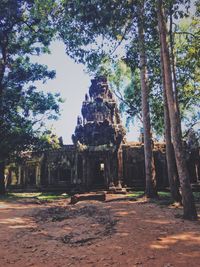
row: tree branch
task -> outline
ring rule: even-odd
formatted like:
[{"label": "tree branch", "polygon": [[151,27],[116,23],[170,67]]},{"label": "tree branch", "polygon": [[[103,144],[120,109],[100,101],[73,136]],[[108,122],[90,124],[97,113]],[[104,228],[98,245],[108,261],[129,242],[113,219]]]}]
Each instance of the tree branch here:
[{"label": "tree branch", "polygon": [[115,47],[111,53],[112,56],[118,48],[122,43],[125,38],[126,34],[128,33],[131,28],[132,24],[132,22],[129,22],[131,23],[127,25],[121,39]]}]

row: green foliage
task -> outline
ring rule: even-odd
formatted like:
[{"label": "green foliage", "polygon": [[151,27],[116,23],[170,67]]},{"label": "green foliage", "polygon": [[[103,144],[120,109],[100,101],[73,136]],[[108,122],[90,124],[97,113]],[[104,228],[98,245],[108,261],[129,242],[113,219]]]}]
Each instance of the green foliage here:
[{"label": "green foliage", "polygon": [[[64,0],[62,12],[57,21],[58,29],[60,36],[66,45],[66,53],[79,62],[86,64],[88,71],[94,74],[107,74],[113,90],[121,102],[121,110],[127,114],[127,121],[134,121],[141,117],[141,102],[139,78],[139,48],[137,22],[137,1],[105,1],[101,0],[79,1]],[[199,20],[197,17],[192,19],[190,30],[191,34],[181,39],[186,39],[182,45],[177,38],[174,45],[178,47],[175,50],[177,73],[178,94],[181,107],[182,118],[187,114],[189,109],[194,110],[194,107],[198,107],[197,103],[199,100],[199,65],[199,28],[198,26]],[[163,135],[164,122],[163,115],[162,84],[160,64],[160,50],[159,37],[157,29],[156,1],[150,1],[146,0],[144,7],[144,13],[145,41],[149,79],[151,119],[153,132],[160,136]],[[168,19],[171,15],[177,24],[180,24],[183,18],[188,17],[193,3],[188,0],[171,0],[165,2],[165,7]],[[129,73],[123,70],[122,62],[127,69],[130,68]],[[199,1],[196,1],[197,10],[196,17],[199,11]],[[173,32],[178,30],[173,27]]]},{"label": "green foliage", "polygon": [[[140,71],[138,67],[133,69],[127,64],[127,59],[125,60],[120,60],[116,62],[113,62],[107,65],[107,74],[110,86],[115,95],[117,96],[120,101],[120,111],[126,114],[126,126],[128,127],[130,123],[141,124],[142,122],[141,99],[140,76]],[[153,132],[160,136],[163,134],[163,115],[163,106],[162,93],[159,82],[158,85],[152,77],[151,81],[150,104],[151,113],[151,117]],[[106,66],[103,67],[106,68]]]},{"label": "green foliage", "polygon": [[59,103],[62,101],[59,95],[50,93],[45,94],[37,89],[34,84],[37,80],[45,83],[47,79],[51,79],[55,77],[55,71],[49,71],[46,66],[31,62],[30,55],[39,55],[42,53],[49,53],[48,47],[56,32],[52,18],[55,14],[57,9],[57,4],[52,0],[43,0],[39,1],[25,0],[2,0],[0,3],[0,160],[4,161],[10,156],[17,155],[19,151],[32,148],[41,142],[40,137],[45,125],[44,123],[45,119],[57,119],[59,115]]},{"label": "green foliage", "polygon": [[134,119],[137,121],[141,122],[141,99],[140,82],[139,69],[137,69],[133,72],[130,67],[126,64],[124,60],[120,60],[118,61],[113,63],[108,74],[108,78],[111,88],[114,93],[118,98],[120,101],[120,108],[121,112],[124,112],[127,116],[127,126],[128,128],[130,122]]},{"label": "green foliage", "polygon": [[60,138],[50,130],[45,130],[47,131],[43,131],[39,138],[36,138],[35,142],[36,144],[36,148],[40,148],[38,149],[43,150],[50,148],[54,148],[53,149],[59,148],[63,145],[61,136]]},{"label": "green foliage", "polygon": [[59,33],[60,31],[60,36],[66,45],[66,53],[78,62],[86,64],[89,70],[95,73],[102,60],[109,55],[113,55],[117,47],[124,39],[130,31],[134,12],[130,12],[133,8],[131,1],[107,1],[101,0],[79,1],[65,0],[63,3],[63,11],[60,15],[57,22]]},{"label": "green foliage", "polygon": [[189,114],[192,122],[195,116],[199,120],[200,115],[199,111],[200,105],[200,67],[200,33],[199,28],[200,24],[199,19],[200,18],[194,17],[191,19],[185,20],[177,26],[175,38],[175,50],[176,60],[177,78],[178,94],[182,117],[186,120]]},{"label": "green foliage", "polygon": [[[93,73],[98,74],[106,74],[113,90],[120,100],[120,104],[121,110],[127,114],[127,121],[141,121],[141,96],[139,70],[139,54],[137,26],[137,2],[127,1],[106,1],[97,0],[93,1],[64,1],[64,11],[60,19],[59,27],[60,35],[66,45],[66,52],[77,61],[86,64],[88,70]],[[159,39],[156,27],[155,7],[149,1],[145,1],[145,38],[148,62],[149,63],[150,89],[152,99],[151,104],[151,108],[155,115],[153,117],[153,125],[154,131],[158,134],[162,134],[163,126],[162,95],[160,97],[161,85],[161,80],[159,56]]]}]

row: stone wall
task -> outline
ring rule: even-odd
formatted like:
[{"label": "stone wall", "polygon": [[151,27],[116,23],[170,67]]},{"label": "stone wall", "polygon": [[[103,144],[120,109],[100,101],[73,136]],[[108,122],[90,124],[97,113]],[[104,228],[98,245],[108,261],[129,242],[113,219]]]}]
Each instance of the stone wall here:
[{"label": "stone wall", "polygon": [[[100,187],[105,189],[112,188],[116,186],[120,187],[120,182],[124,185],[136,189],[144,189],[145,185],[144,148],[142,143],[143,135],[141,135],[141,142],[126,143],[125,140],[126,131],[122,124],[117,102],[112,92],[109,88],[106,77],[100,76],[91,80],[91,85],[88,92],[85,96],[81,110],[82,116],[78,116],[77,120],[77,124],[72,138],[74,145],[66,145],[58,149],[40,152],[27,152],[22,155],[21,162],[11,164],[7,167],[6,180],[8,185],[24,188],[31,188],[35,187],[39,190],[81,190],[79,191],[89,190]],[[167,171],[165,153],[165,143],[152,143],[154,155],[156,177],[158,187],[162,189],[168,187]],[[189,142],[188,142],[190,150],[186,152],[188,165],[191,178],[191,182],[199,182],[200,178],[199,155],[199,148],[195,148],[196,144],[193,131],[191,132]]]},{"label": "stone wall", "polygon": [[[110,148],[106,150],[105,146],[100,152],[96,147],[81,151],[72,145],[65,146],[59,149],[36,153],[30,153],[19,163],[13,163],[7,166],[5,174],[6,178],[6,183],[11,188],[20,188],[25,190],[32,188],[40,190],[61,190],[65,191],[76,190],[89,190],[100,187],[106,189],[112,181],[116,186],[120,177],[122,184],[122,185],[136,189],[144,189],[145,185],[144,150],[142,144],[137,142],[123,144],[119,152],[122,155],[114,155]],[[154,143],[154,158],[157,184],[159,189],[163,189],[168,187],[167,170],[165,152],[165,143]],[[192,184],[200,182],[200,159],[199,148],[191,151],[187,151],[187,162]],[[122,165],[120,171],[120,176],[119,178],[119,165]],[[117,161],[120,157],[120,162]]]}]

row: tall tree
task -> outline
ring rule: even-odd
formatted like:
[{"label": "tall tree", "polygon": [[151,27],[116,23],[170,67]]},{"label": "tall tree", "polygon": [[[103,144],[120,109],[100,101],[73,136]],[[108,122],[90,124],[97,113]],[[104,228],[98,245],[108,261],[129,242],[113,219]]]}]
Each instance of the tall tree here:
[{"label": "tall tree", "polygon": [[145,168],[146,184],[145,193],[147,197],[152,198],[156,197],[157,195],[156,189],[155,174],[155,169],[153,157],[153,152],[151,136],[150,112],[149,107],[149,93],[147,73],[147,62],[145,50],[144,27],[144,3],[142,0],[141,2],[138,6],[138,33],[139,45],[140,67],[140,79],[141,83],[142,105],[142,114],[144,133],[144,146],[145,164]]},{"label": "tall tree", "polygon": [[[143,119],[145,136],[145,150],[146,178],[146,193],[148,197],[153,197],[156,195],[153,178],[153,162],[151,142],[150,123],[150,116],[148,98],[149,92],[147,78],[145,47],[145,40],[144,29],[146,25],[144,23],[144,18],[141,20],[138,15],[138,1],[109,1],[97,0],[95,1],[69,1],[65,1],[64,8],[65,11],[63,16],[59,17],[60,21],[58,25],[61,37],[64,41],[66,45],[66,51],[70,56],[74,58],[79,62],[86,63],[87,67],[92,70],[99,65],[105,57],[114,57],[114,55],[118,55],[118,48],[120,47],[126,51],[126,44],[133,43],[136,39],[135,47],[137,47],[137,53],[136,57],[140,59],[140,63],[141,79]],[[140,28],[137,32],[137,23]],[[140,14],[144,15],[141,11]]]},{"label": "tall tree", "polygon": [[176,202],[181,203],[182,197],[181,199],[181,195],[179,191],[179,182],[177,172],[176,163],[175,158],[173,145],[171,135],[171,130],[169,114],[169,110],[167,100],[166,90],[165,77],[162,54],[161,52],[161,67],[162,71],[163,89],[164,109],[164,121],[165,135],[166,149],[167,169],[168,177],[170,188],[172,199]]},{"label": "tall tree", "polygon": [[[138,38],[139,34],[138,27],[138,6],[142,1],[105,1],[101,0],[79,1],[73,1],[69,0],[63,2],[63,13],[58,19],[58,26],[60,34],[66,45],[66,52],[73,58],[80,62],[85,63],[90,71],[93,71],[101,65],[103,59],[116,56],[123,58],[129,65],[138,65],[132,69],[134,74],[137,69],[141,69],[139,66],[139,60],[141,60],[142,51],[141,42],[142,38]],[[159,56],[159,40],[156,29],[157,23],[155,12],[155,1],[145,0],[144,11],[141,15],[145,17],[143,21],[145,50],[146,62],[150,66],[147,73],[150,74],[149,85],[150,90],[147,90],[148,94],[153,90],[154,98],[149,98],[150,102],[154,102],[155,111],[159,111],[159,115],[163,113],[162,106],[163,100],[159,101],[162,95],[159,90],[161,82],[159,65],[160,61]],[[132,101],[125,99],[128,104],[132,102],[129,110],[131,115],[131,108],[135,114],[135,108]],[[164,123],[160,122],[158,126],[163,129]],[[180,6],[181,2],[174,1]],[[143,70],[141,78],[145,76]],[[156,115],[152,116],[156,121]]]},{"label": "tall tree", "polygon": [[162,0],[157,0],[158,13],[157,11],[158,17],[158,23],[160,35],[161,49],[165,82],[165,86],[170,120],[172,135],[172,137],[175,153],[177,167],[180,180],[182,195],[182,199],[184,211],[184,217],[188,219],[197,219],[197,214],[194,202],[194,199],[191,188],[188,171],[186,166],[185,153],[182,142],[181,129],[180,119],[176,101],[175,101],[173,93],[172,79],[171,74],[171,65],[170,60],[169,49],[167,41],[167,33],[166,20],[164,14],[163,4]]},{"label": "tall tree", "polygon": [[54,71],[48,71],[47,67],[36,63],[31,63],[30,55],[39,55],[44,52],[49,52],[48,47],[55,33],[50,15],[54,13],[56,6],[54,2],[50,0],[46,1],[18,0],[2,0],[0,3],[0,193],[5,193],[4,180],[4,166],[9,156],[17,154],[20,150],[32,147],[37,138],[44,123],[44,118],[55,119],[59,113],[59,103],[60,99],[58,95],[54,95],[50,93],[46,94],[38,91],[33,83],[39,80],[45,82],[48,78],[52,78],[56,75]]}]

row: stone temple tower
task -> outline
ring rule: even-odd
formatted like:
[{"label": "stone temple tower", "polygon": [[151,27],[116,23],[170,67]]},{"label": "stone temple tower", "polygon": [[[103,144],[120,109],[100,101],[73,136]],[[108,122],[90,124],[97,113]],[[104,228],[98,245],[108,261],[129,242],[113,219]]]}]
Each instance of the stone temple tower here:
[{"label": "stone temple tower", "polygon": [[72,135],[72,139],[77,148],[76,167],[76,178],[79,184],[89,189],[92,188],[100,188],[98,187],[106,188],[119,186],[119,182],[122,178],[122,174],[121,145],[124,141],[125,134],[125,130],[121,123],[121,121],[117,103],[112,93],[108,87],[107,79],[102,76],[91,79],[91,85],[89,89],[89,95],[86,93],[81,110],[82,116],[78,116],[77,123],[74,134]]}]

